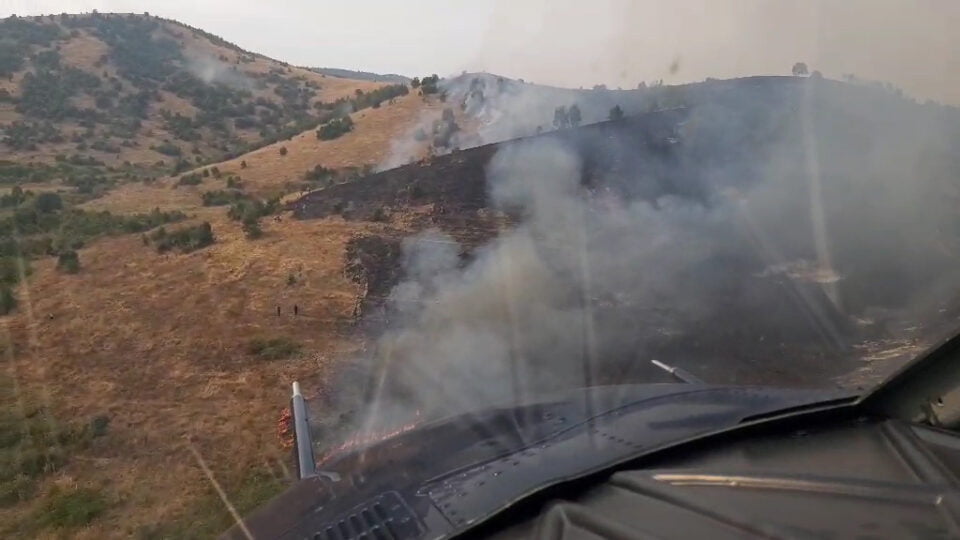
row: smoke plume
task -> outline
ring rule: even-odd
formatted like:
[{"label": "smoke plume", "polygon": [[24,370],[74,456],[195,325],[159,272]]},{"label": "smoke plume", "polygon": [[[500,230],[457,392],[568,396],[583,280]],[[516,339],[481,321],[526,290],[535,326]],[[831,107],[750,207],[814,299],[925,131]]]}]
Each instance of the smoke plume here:
[{"label": "smoke plume", "polygon": [[648,364],[654,358],[677,364],[715,383],[830,384],[834,375],[855,368],[859,348],[882,339],[924,339],[959,320],[955,266],[960,252],[957,174],[960,170],[960,115],[952,108],[917,104],[884,90],[821,80],[756,79],[699,85],[685,90],[686,110],[504,144],[485,169],[492,208],[520,218],[520,224],[469,255],[441,231],[426,231],[404,243],[404,279],[390,293],[389,324],[359,371],[372,374],[363,399],[363,428],[373,429],[419,418],[434,418],[496,404],[529,402],[555,391],[599,384],[665,379]]}]

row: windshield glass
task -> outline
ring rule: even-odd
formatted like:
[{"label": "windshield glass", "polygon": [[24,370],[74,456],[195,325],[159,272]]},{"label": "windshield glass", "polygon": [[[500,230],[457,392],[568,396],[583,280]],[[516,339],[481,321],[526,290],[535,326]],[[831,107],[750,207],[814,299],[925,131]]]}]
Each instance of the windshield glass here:
[{"label": "windshield glass", "polygon": [[293,481],[290,384],[298,380],[306,398],[314,454],[319,461],[437,419],[490,407],[528,404],[589,386],[678,382],[654,360],[713,384],[866,390],[960,325],[960,43],[960,7],[950,1],[765,1],[426,2],[235,4],[213,1],[164,3],[46,0],[0,6],[0,201],[0,537],[214,536]]}]

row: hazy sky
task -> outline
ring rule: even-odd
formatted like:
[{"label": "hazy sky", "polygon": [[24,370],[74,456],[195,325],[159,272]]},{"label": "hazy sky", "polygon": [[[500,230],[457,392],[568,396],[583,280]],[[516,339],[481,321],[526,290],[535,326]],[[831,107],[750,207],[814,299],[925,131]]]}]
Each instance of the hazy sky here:
[{"label": "hazy sky", "polygon": [[851,72],[863,78],[890,81],[915,96],[960,104],[960,0],[400,0],[286,0],[282,2],[191,0],[142,1],[119,0],[0,0],[0,15],[72,12],[149,12],[200,27],[252,51],[300,65],[339,67],[415,75],[483,70],[541,83],[576,87],[604,83],[612,87],[634,87],[641,80],[686,81],[754,74],[785,74],[800,59],[832,78]]}]

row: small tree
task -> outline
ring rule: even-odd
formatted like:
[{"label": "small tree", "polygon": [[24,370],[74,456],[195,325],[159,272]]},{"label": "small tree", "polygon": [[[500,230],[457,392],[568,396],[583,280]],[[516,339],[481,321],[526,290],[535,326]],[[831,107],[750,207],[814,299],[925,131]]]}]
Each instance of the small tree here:
[{"label": "small tree", "polygon": [[414,77],[411,82],[411,88],[415,89],[419,87],[420,87],[420,81],[419,77]]},{"label": "small tree", "polygon": [[247,164],[245,160],[242,160],[240,164],[240,168],[243,169],[247,168]]},{"label": "small tree", "polygon": [[555,109],[553,124],[556,128],[561,129],[567,127],[569,124],[569,118],[567,110],[565,106],[560,106]]},{"label": "small tree", "polygon": [[0,287],[0,315],[6,315],[13,311],[17,305],[17,301],[12,289],[6,286]]},{"label": "small tree", "polygon": [[792,74],[795,76],[804,76],[808,75],[808,68],[806,64],[802,62],[797,62],[792,69]]},{"label": "small tree", "polygon": [[569,125],[575,127],[581,123],[582,119],[581,112],[577,104],[572,104],[568,111],[568,117]]},{"label": "small tree", "polygon": [[288,152],[285,146],[281,146],[279,150],[279,154],[282,156],[286,156]]},{"label": "small tree", "polygon": [[35,209],[41,213],[50,213],[54,211],[62,209],[63,205],[60,195],[56,193],[46,192],[38,195],[34,203]]},{"label": "small tree", "polygon": [[615,105],[614,107],[610,109],[608,117],[610,120],[615,121],[620,120],[624,118],[624,113],[622,109],[619,105]]},{"label": "small tree", "polygon": [[80,266],[79,258],[77,252],[73,250],[65,250],[60,252],[58,258],[57,267],[60,271],[71,274],[75,274],[79,272]]},{"label": "small tree", "polygon": [[263,231],[259,223],[258,219],[252,218],[246,218],[243,222],[242,229],[246,236],[246,238],[251,240],[259,238],[263,236]]}]

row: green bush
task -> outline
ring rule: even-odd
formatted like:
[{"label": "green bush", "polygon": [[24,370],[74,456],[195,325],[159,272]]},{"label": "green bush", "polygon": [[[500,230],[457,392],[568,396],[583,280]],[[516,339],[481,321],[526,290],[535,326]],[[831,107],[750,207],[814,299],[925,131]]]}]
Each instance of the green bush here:
[{"label": "green bush", "polygon": [[393,84],[386,85],[365,93],[361,92],[355,98],[351,100],[354,110],[360,110],[369,107],[377,108],[383,102],[409,93],[409,88],[404,84]]},{"label": "green bush", "polygon": [[201,197],[204,206],[224,206],[232,204],[238,201],[251,198],[247,194],[235,189],[229,189],[227,190],[215,190],[202,193]]},{"label": "green bush", "polygon": [[90,523],[104,512],[109,507],[106,499],[100,491],[86,488],[73,490],[53,492],[35,512],[34,519],[40,526],[62,529],[82,527]]},{"label": "green bush", "polygon": [[[36,149],[38,144],[47,143],[62,143],[65,139],[55,124],[47,120],[42,122],[30,122],[16,121],[4,127],[5,135],[1,141],[12,149],[29,150]],[[44,166],[37,164],[22,165],[22,167],[36,169]]]},{"label": "green bush", "polygon": [[179,186],[189,186],[198,185],[202,183],[203,179],[200,173],[192,173],[194,174],[184,175],[180,177],[176,185]]},{"label": "green bush", "polygon": [[8,252],[4,256],[0,256],[0,285],[12,286],[17,284],[25,277],[31,274],[31,269],[28,261],[18,254],[18,244],[12,246],[6,245],[2,246],[4,252]]},{"label": "green bush", "polygon": [[[54,214],[40,214],[17,210],[18,214],[0,220],[0,281],[13,276],[13,272],[19,272],[19,267],[12,264],[3,256],[14,257],[22,253],[24,256],[54,254],[63,249],[76,249],[97,236],[144,232],[164,224],[181,221],[187,217],[180,211],[162,212],[156,209],[146,214],[116,215],[107,211],[93,212],[73,208]],[[36,237],[20,237],[15,239],[15,231],[25,234],[52,233],[58,235],[52,244],[50,238]]]},{"label": "green bush", "polygon": [[301,345],[287,338],[281,337],[268,339],[258,338],[254,339],[249,342],[247,348],[248,353],[266,360],[276,360],[288,358],[300,352]]},{"label": "green bush", "polygon": [[247,239],[253,240],[262,237],[264,233],[257,219],[250,219],[244,221],[242,227]]},{"label": "green bush", "polygon": [[90,423],[90,430],[91,436],[95,438],[105,436],[107,432],[110,421],[110,417],[103,415],[98,415],[93,418]]},{"label": "green bush", "polygon": [[34,202],[34,208],[39,212],[44,213],[48,213],[63,209],[63,202],[59,194],[50,192],[39,193]]},{"label": "green bush", "polygon": [[183,253],[188,253],[212,245],[215,241],[211,226],[208,222],[204,222],[195,226],[183,228],[170,232],[168,232],[162,227],[150,235],[150,239],[154,242],[159,253],[164,253],[171,250],[176,249]]},{"label": "green bush", "polygon": [[22,69],[24,62],[25,52],[24,48],[12,43],[0,42],[0,75],[5,77],[14,73]]},{"label": "green bush", "polygon": [[311,170],[307,171],[304,175],[304,179],[309,182],[318,182],[331,180],[335,174],[335,171],[318,164]]},{"label": "green bush", "polygon": [[424,96],[426,95],[438,93],[440,91],[439,86],[439,81],[440,79],[438,75],[434,74],[423,78],[420,83],[420,90]]},{"label": "green bush", "polygon": [[[11,506],[31,498],[36,490],[36,481],[45,475],[55,472],[65,465],[69,455],[87,443],[89,435],[86,429],[76,429],[49,416],[49,411],[44,408],[28,408],[0,408],[0,507]],[[0,385],[7,386],[7,381],[0,376]]]},{"label": "green bush", "polygon": [[152,149],[162,154],[174,157],[181,156],[182,154],[182,149],[178,146],[172,143],[168,142],[164,142],[160,144],[153,146]]},{"label": "green bush", "polygon": [[609,120],[615,121],[620,120],[624,118],[624,112],[619,105],[615,105],[614,107],[610,109],[608,116]]},{"label": "green bush", "polygon": [[0,315],[7,315],[17,308],[17,300],[12,289],[8,286],[0,286]]},{"label": "green bush", "polygon": [[55,24],[38,22],[22,17],[9,17],[4,19],[0,19],[0,35],[4,36],[5,40],[22,45],[33,45],[48,46],[55,40],[61,37],[61,32],[59,27]]},{"label": "green bush", "polygon": [[20,83],[21,96],[17,106],[18,111],[29,116],[58,120],[70,117],[98,121],[106,119],[102,113],[92,110],[81,110],[72,105],[70,100],[79,90],[97,88],[100,84],[100,79],[96,76],[75,68],[68,67],[63,70],[28,72]]},{"label": "green bush", "polygon": [[32,478],[22,475],[17,475],[9,479],[3,480],[0,484],[0,508],[9,507],[32,498],[36,491],[36,481]]},{"label": "green bush", "polygon": [[240,200],[233,204],[228,211],[228,217],[236,221],[246,222],[251,219],[258,219],[264,216],[272,214],[279,209],[279,199],[273,198],[265,202],[258,199],[246,199]]},{"label": "green bush", "polygon": [[80,261],[77,252],[73,250],[63,250],[58,257],[57,267],[60,271],[71,274],[77,274],[80,270]]},{"label": "green bush", "polygon": [[333,140],[349,132],[353,129],[353,122],[349,116],[344,116],[344,117],[331,120],[319,128],[316,133],[317,138],[321,140]]}]

